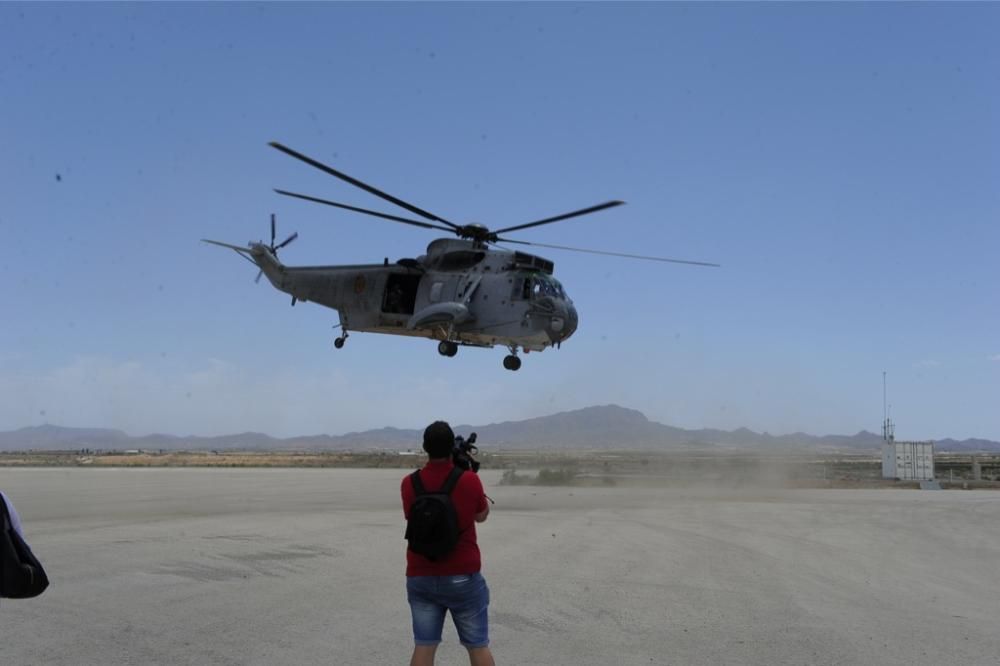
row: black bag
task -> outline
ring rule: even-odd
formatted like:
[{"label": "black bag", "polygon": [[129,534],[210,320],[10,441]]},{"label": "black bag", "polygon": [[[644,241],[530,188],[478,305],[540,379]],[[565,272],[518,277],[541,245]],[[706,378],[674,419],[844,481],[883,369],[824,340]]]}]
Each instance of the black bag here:
[{"label": "black bag", "polygon": [[2,523],[0,533],[0,597],[15,599],[37,597],[49,586],[49,581],[42,566],[20,534],[13,528],[6,502],[0,496],[0,505],[2,505]]},{"label": "black bag", "polygon": [[460,534],[457,513],[450,496],[464,470],[454,466],[440,490],[429,493],[424,487],[419,475],[419,470],[410,475],[411,481],[416,497],[410,509],[405,536],[409,543],[409,549],[432,560],[438,559],[449,553],[456,545]]}]

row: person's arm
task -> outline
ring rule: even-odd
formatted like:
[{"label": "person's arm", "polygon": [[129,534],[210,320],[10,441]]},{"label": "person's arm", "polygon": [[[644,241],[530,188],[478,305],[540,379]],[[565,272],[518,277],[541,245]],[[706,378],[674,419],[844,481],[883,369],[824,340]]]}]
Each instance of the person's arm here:
[{"label": "person's arm", "polygon": [[409,520],[409,510],[412,503],[412,487],[409,477],[404,477],[401,486],[401,494],[402,506],[405,520]]},{"label": "person's arm", "polygon": [[490,509],[488,501],[480,479],[477,475],[475,479],[477,486],[477,493],[479,497],[479,501],[474,518],[477,523],[481,523],[485,521],[490,513]]}]

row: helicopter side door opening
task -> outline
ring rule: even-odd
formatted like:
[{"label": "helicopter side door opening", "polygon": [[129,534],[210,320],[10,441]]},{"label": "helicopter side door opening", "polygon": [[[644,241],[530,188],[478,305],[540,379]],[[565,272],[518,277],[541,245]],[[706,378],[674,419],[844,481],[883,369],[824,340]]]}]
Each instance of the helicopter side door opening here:
[{"label": "helicopter side door opening", "polygon": [[414,311],[418,288],[420,283],[421,276],[409,274],[390,274],[387,279],[383,297],[382,312],[388,314],[412,315]]}]

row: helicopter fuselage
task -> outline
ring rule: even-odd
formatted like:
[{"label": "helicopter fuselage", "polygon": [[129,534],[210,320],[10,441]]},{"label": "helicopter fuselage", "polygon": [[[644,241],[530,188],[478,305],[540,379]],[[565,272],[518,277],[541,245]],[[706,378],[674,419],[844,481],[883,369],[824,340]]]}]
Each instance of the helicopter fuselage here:
[{"label": "helicopter fuselage", "polygon": [[579,324],[576,309],[558,281],[552,276],[553,262],[534,255],[491,247],[472,240],[441,238],[430,243],[426,254],[414,259],[402,259],[395,263],[321,266],[284,266],[264,244],[251,244],[250,258],[258,265],[274,287],[292,296],[294,301],[313,302],[337,310],[344,333],[357,331],[429,338],[448,343],[486,347],[502,345],[512,350],[539,351],[559,345],[573,334]]}]

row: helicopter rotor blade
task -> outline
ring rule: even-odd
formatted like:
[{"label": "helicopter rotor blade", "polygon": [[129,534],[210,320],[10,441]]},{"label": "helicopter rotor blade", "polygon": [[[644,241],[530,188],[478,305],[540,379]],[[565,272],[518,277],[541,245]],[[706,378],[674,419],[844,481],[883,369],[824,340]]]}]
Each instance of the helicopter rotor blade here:
[{"label": "helicopter rotor blade", "polygon": [[429,220],[439,222],[452,227],[452,231],[459,229],[459,226],[384,192],[333,168],[285,146],[277,142],[272,141],[268,145],[286,154],[344,181]]},{"label": "helicopter rotor blade", "polygon": [[441,230],[454,233],[455,229],[378,212],[311,196],[278,189],[273,190],[282,195],[301,199],[365,214],[403,223],[425,228]]},{"label": "helicopter rotor blade", "polygon": [[260,270],[254,280],[255,284],[259,284],[261,278],[263,274],[263,270]]},{"label": "helicopter rotor blade", "polygon": [[275,251],[284,247],[299,237],[297,232],[293,232],[292,234],[281,243],[273,248],[274,252]]},{"label": "helicopter rotor blade", "polygon": [[511,243],[549,248],[593,254],[613,256],[635,259],[664,262],[685,264],[712,267],[719,267],[722,265],[713,263],[640,255],[588,249],[549,244],[516,240],[503,238],[498,238],[495,242]]},{"label": "helicopter rotor blade", "polygon": [[276,234],[276,227],[275,214],[272,213],[270,218],[271,240],[271,245],[273,248]]},{"label": "helicopter rotor blade", "polygon": [[618,200],[613,200],[583,209],[560,215],[543,219],[528,223],[495,230],[496,234],[543,225],[579,216],[596,212],[621,205],[626,202]]}]

